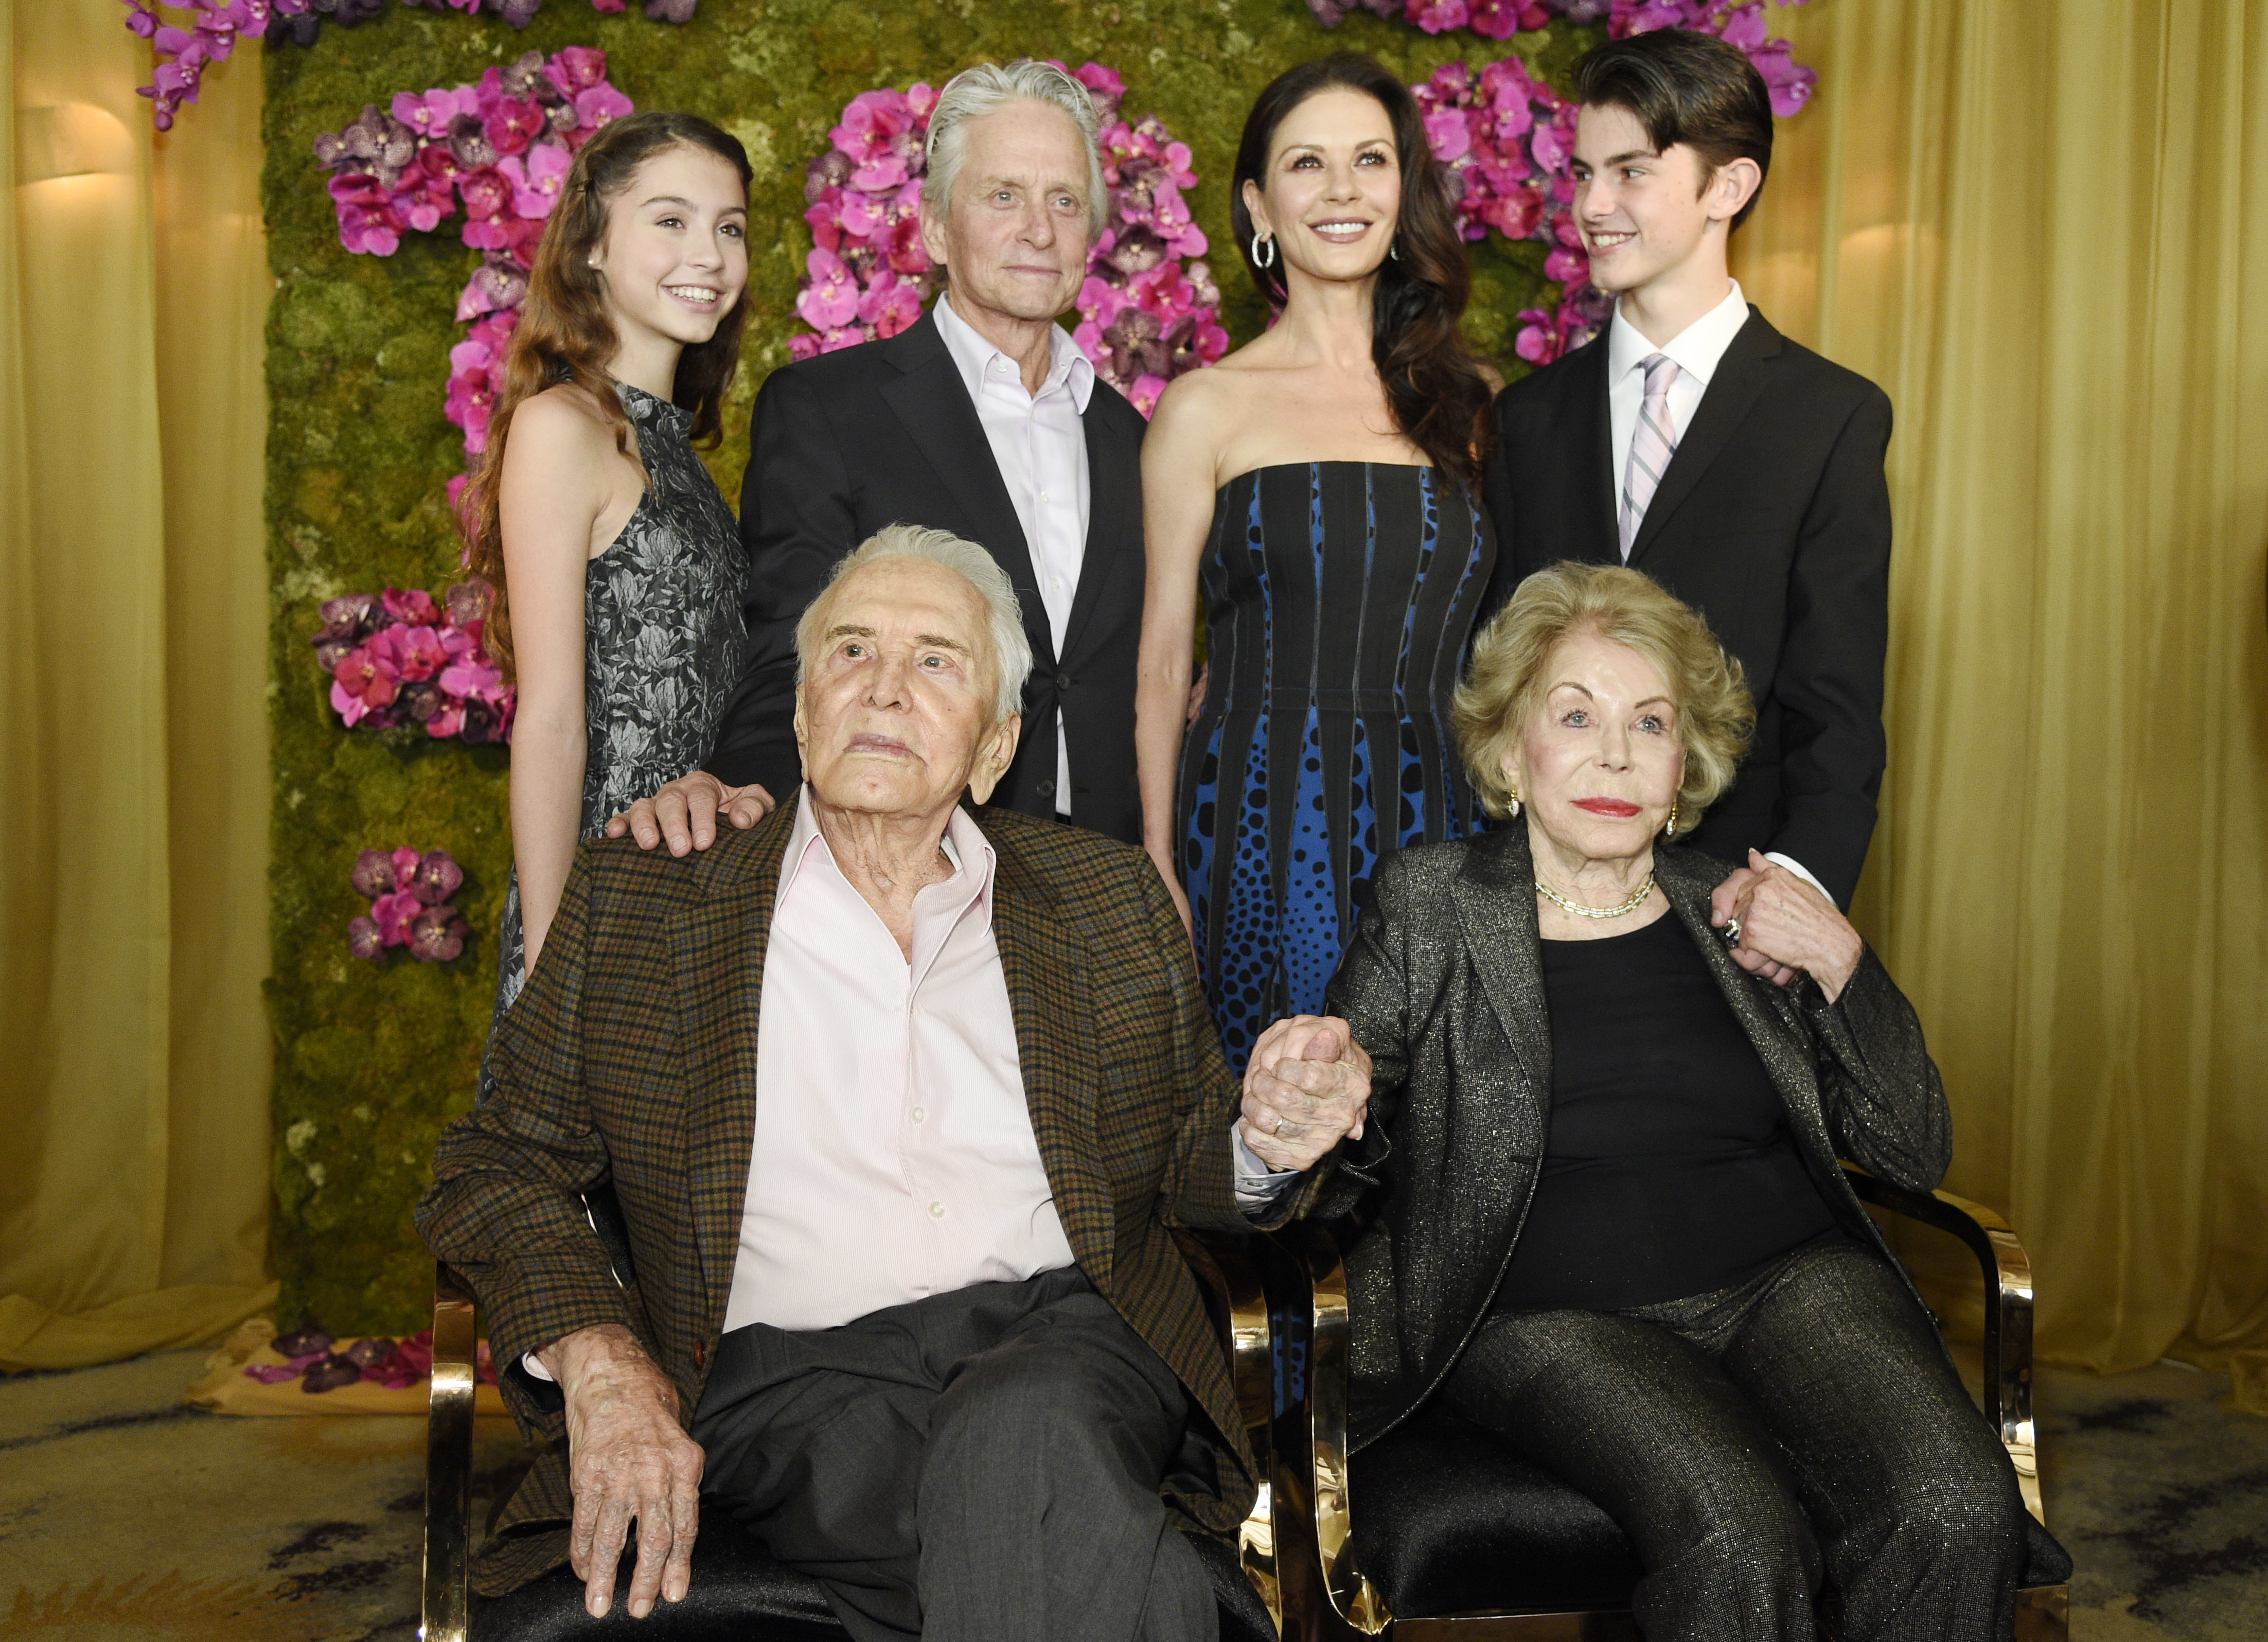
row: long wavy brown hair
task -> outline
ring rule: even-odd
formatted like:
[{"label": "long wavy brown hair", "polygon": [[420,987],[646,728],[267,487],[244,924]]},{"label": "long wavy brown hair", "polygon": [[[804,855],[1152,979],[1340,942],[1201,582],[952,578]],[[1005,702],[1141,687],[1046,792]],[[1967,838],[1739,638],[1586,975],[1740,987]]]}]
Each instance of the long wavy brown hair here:
[{"label": "long wavy brown hair", "polygon": [[1388,115],[1401,170],[1401,198],[1394,256],[1379,268],[1374,291],[1373,357],[1397,429],[1440,470],[1476,494],[1494,431],[1491,385],[1465,345],[1459,324],[1469,294],[1469,273],[1447,173],[1431,151],[1420,111],[1408,89],[1376,60],[1356,54],[1336,54],[1291,68],[1261,91],[1244,127],[1232,177],[1231,211],[1240,256],[1270,307],[1281,308],[1288,295],[1280,252],[1264,269],[1253,259],[1254,226],[1242,187],[1248,179],[1265,195],[1273,136],[1291,111],[1320,92],[1345,88],[1373,98]]},{"label": "long wavy brown hair", "polygon": [[[460,502],[459,524],[466,542],[465,565],[493,588],[484,632],[485,646],[510,677],[512,656],[499,502],[500,482],[514,413],[526,400],[563,382],[573,382],[590,394],[614,431],[616,448],[643,470],[630,421],[607,370],[618,345],[600,272],[589,265],[590,254],[607,236],[611,206],[645,161],[669,150],[684,146],[712,152],[736,167],[745,194],[754,173],[739,140],[702,117],[677,112],[648,112],[621,118],[602,128],[576,155],[534,255],[524,307],[510,339],[504,387],[491,417],[487,443]],[[695,444],[711,448],[721,439],[721,402],[738,367],[747,305],[745,290],[708,341],[682,350],[672,388],[674,403],[692,412],[691,437]]]}]

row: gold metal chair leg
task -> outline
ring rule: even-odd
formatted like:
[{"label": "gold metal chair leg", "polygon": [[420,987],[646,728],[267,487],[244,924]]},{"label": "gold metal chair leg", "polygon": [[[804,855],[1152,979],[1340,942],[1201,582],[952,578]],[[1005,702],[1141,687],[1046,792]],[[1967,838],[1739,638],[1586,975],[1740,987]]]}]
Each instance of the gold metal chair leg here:
[{"label": "gold metal chair leg", "polygon": [[475,1302],[470,1291],[447,1265],[437,1265],[433,1322],[433,1356],[429,1419],[421,1633],[423,1642],[467,1642],[469,1613],[470,1498],[475,1385]]}]

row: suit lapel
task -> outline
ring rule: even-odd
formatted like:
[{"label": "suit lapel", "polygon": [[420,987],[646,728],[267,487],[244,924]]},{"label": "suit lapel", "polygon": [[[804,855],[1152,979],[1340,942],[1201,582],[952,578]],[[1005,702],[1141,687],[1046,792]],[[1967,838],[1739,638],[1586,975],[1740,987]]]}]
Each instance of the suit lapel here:
[{"label": "suit lapel", "polygon": [[1018,1039],[1020,1067],[1034,1131],[1067,1240],[1086,1276],[1107,1295],[1109,1292],[1116,1221],[1108,1186],[1091,1165],[1098,1071],[1088,991],[1088,954],[1070,933],[1051,892],[1015,851],[1012,834],[988,836],[998,858],[991,916]]},{"label": "suit lapel", "polygon": [[1572,472],[1570,477],[1578,492],[1578,528],[1572,543],[1586,562],[1619,563],[1619,476],[1613,472],[1611,420],[1608,390],[1608,337],[1611,328],[1605,328],[1573,357],[1572,403],[1568,424],[1577,431],[1572,442]]},{"label": "suit lapel", "polygon": [[687,1064],[687,1167],[695,1233],[711,1318],[721,1319],[729,1299],[754,1141],[758,1039],[763,961],[784,850],[794,822],[795,804],[782,804],[739,849],[724,839],[694,869],[699,899],[674,911],[668,931]]},{"label": "suit lapel", "polygon": [[1681,437],[1669,465],[1648,505],[1633,545],[1630,563],[1635,567],[1739,428],[1766,382],[1770,360],[1780,352],[1780,336],[1752,306],[1749,319],[1722,357],[1696,412],[1692,426]]},{"label": "suit lapel", "polygon": [[1075,654],[1083,630],[1099,603],[1110,568],[1108,558],[1130,523],[1138,539],[1139,441],[1130,445],[1114,430],[1115,418],[1101,397],[1116,391],[1097,378],[1082,423],[1089,479],[1089,519],[1080,572],[1058,659]]},{"label": "suit lapel", "polygon": [[[1027,612],[1041,607],[1028,544],[976,409],[932,313],[889,343],[891,362],[905,374],[884,386],[880,393],[969,520],[976,539],[1006,571]],[[1044,642],[1048,627],[1042,619],[1035,637]]]},{"label": "suit lapel", "polygon": [[[1491,1008],[1519,1062],[1525,1086],[1538,1102],[1547,1101],[1551,1084],[1551,1035],[1542,978],[1538,931],[1524,824],[1484,836],[1471,846],[1465,866],[1452,884],[1452,895],[1466,949]],[[1529,1124],[1500,1123],[1490,1126],[1488,1139],[1501,1140],[1528,1130]]]}]

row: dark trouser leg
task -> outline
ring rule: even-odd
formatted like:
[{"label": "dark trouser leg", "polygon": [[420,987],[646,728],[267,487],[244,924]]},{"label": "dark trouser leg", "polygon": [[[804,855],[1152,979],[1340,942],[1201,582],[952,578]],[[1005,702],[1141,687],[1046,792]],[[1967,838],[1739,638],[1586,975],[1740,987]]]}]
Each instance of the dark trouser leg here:
[{"label": "dark trouser leg", "polygon": [[1071,1295],[1021,1320],[992,1348],[958,1364],[935,1408],[919,1499],[924,1642],[1212,1642],[1219,1616],[1203,1565],[1167,1520],[1157,1487],[1182,1441],[1189,1410],[1175,1377],[1099,1294]]},{"label": "dark trouser leg", "polygon": [[1451,1409],[1490,1430],[1597,1502],[1632,1538],[1646,1572],[1633,1597],[1634,1615],[1649,1642],[1812,1642],[1820,1557],[1776,1447],[1741,1392],[1699,1349],[1664,1328],[1625,1316],[1576,1310],[1501,1314],[1485,1322],[1442,1392]]},{"label": "dark trouser leg", "polygon": [[1719,1362],[1784,1449],[1841,1597],[1845,1642],[1996,1642],[2013,1634],[2014,1592],[2024,1557],[2024,1508],[2011,1462],[1945,1358],[1933,1326],[1895,1273],[1875,1253],[1851,1242],[1800,1252],[1782,1269],[1725,1340]]}]

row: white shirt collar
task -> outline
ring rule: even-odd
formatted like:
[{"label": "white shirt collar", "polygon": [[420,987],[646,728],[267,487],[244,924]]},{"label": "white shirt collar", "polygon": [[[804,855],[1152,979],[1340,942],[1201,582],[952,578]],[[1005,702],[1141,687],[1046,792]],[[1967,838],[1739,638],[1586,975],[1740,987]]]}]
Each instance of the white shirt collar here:
[{"label": "white shirt collar", "polygon": [[[942,882],[949,886],[962,879],[969,880],[958,892],[959,911],[977,900],[985,900],[989,917],[989,897],[997,865],[997,855],[967,810],[956,804],[951,814],[939,846],[954,870],[953,877]],[[832,852],[818,824],[807,782],[799,788],[796,819],[783,861],[774,905],[783,902],[814,847],[833,865]]]},{"label": "white shirt collar", "polygon": [[[940,294],[932,311],[939,332],[974,402],[980,401],[988,380],[1011,381],[1022,387],[1019,365],[955,313],[946,295]],[[1058,324],[1050,328],[1050,369],[1035,400],[1067,384],[1077,410],[1084,416],[1096,379],[1093,364],[1071,335]]]},{"label": "white shirt collar", "polygon": [[1734,279],[1727,298],[1668,342],[1658,346],[1646,338],[1622,315],[1617,303],[1609,334],[1609,380],[1617,380],[1654,353],[1665,354],[1677,364],[1682,374],[1693,378],[1698,386],[1706,387],[1723,356],[1749,316],[1743,291]]}]

